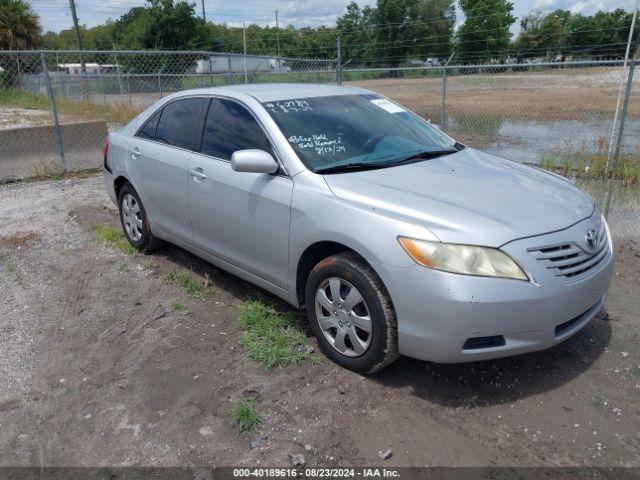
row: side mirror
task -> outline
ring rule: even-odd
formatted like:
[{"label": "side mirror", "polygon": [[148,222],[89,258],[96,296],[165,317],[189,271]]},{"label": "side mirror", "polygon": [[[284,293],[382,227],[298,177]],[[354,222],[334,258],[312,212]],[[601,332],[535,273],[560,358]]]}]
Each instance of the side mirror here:
[{"label": "side mirror", "polygon": [[270,154],[262,150],[256,149],[248,149],[244,150],[240,150],[233,153],[231,159],[231,168],[236,172],[263,173],[272,174],[278,171],[279,165]]}]

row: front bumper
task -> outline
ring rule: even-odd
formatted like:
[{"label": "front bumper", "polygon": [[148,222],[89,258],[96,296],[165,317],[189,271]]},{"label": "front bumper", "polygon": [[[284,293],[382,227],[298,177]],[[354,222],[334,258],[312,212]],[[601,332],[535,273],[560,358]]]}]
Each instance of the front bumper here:
[{"label": "front bumper", "polygon": [[[607,253],[597,265],[584,274],[570,279],[557,276],[528,252],[535,245],[551,245],[583,237],[585,231],[596,221],[595,216],[562,231],[512,242],[501,248],[520,263],[533,277],[533,281],[526,281],[458,275],[433,270],[416,265],[406,268],[396,268],[381,264],[373,264],[390,293],[398,321],[399,353],[413,358],[441,363],[457,363],[497,358],[546,349],[564,341],[587,325],[603,306],[612,279],[614,259],[611,241],[607,240]],[[485,336],[494,341],[482,343]]]}]

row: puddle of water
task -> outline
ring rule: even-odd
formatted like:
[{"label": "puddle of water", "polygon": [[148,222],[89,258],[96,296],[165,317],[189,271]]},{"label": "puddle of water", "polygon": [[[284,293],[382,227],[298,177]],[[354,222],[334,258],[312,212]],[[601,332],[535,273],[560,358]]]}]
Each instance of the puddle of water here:
[{"label": "puddle of water", "polygon": [[[505,158],[528,163],[539,163],[544,159],[550,159],[560,157],[571,157],[575,155],[601,152],[607,145],[611,135],[612,119],[608,119],[593,117],[587,120],[533,121],[506,119],[490,119],[479,117],[468,117],[464,118],[450,117],[447,123],[447,133],[451,134],[454,138],[458,137],[470,145]],[[640,145],[640,118],[627,118],[622,143],[622,151],[638,153]]]},{"label": "puddle of water", "polygon": [[[545,122],[504,119],[490,119],[479,117],[467,117],[463,118],[449,117],[447,124],[447,133],[471,146],[496,155],[524,163],[539,163],[544,160],[560,162],[564,159],[579,161],[581,155],[605,152],[611,132],[612,120],[594,117],[586,120],[569,120]],[[609,205],[607,218],[614,237],[640,239],[640,185],[624,186],[614,180],[575,178],[574,182],[593,197],[604,213],[607,204]],[[621,151],[632,153],[640,163],[640,118],[627,118]]]}]

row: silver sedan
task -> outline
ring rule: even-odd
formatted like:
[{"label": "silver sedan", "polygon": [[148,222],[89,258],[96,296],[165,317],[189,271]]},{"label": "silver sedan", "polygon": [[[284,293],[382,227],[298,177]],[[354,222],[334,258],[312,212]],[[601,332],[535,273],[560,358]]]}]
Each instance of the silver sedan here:
[{"label": "silver sedan", "polygon": [[500,357],[549,348],[581,330],[602,308],[612,277],[613,253],[608,226],[591,198],[562,177],[490,155],[460,144],[402,106],[369,90],[331,86],[270,84],[235,86],[179,92],[159,101],[120,130],[109,134],[104,151],[105,186],[120,212],[123,229],[132,246],[149,253],[163,240],[180,246],[218,266],[269,291],[305,311],[322,350],[337,363],[361,373],[375,372],[402,355],[435,362],[463,362]]}]

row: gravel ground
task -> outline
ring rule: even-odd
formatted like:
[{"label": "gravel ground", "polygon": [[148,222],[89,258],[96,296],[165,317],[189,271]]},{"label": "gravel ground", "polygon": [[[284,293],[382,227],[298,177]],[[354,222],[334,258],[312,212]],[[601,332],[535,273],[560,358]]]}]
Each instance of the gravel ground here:
[{"label": "gravel ground", "polygon": [[[640,466],[640,246],[632,240],[616,239],[617,271],[606,309],[578,335],[551,350],[507,359],[460,365],[436,365],[403,358],[378,375],[363,377],[339,368],[322,357],[269,373],[245,357],[238,347],[235,320],[238,305],[245,299],[263,299],[283,312],[291,309],[270,295],[169,245],[153,256],[129,255],[98,242],[89,228],[94,223],[118,226],[117,217],[97,176],[87,179],[5,186],[0,193],[0,466],[53,466],[288,465],[290,454],[303,454],[308,465],[493,465]],[[227,420],[233,400],[256,396],[264,422],[260,432],[238,435]],[[216,292],[206,299],[194,299],[164,280],[167,272],[184,268],[211,278]],[[173,302],[185,302],[191,312],[187,315],[170,310]],[[250,449],[250,443],[261,433],[268,437],[261,447]],[[392,449],[392,457],[382,461],[377,452]]]}]

